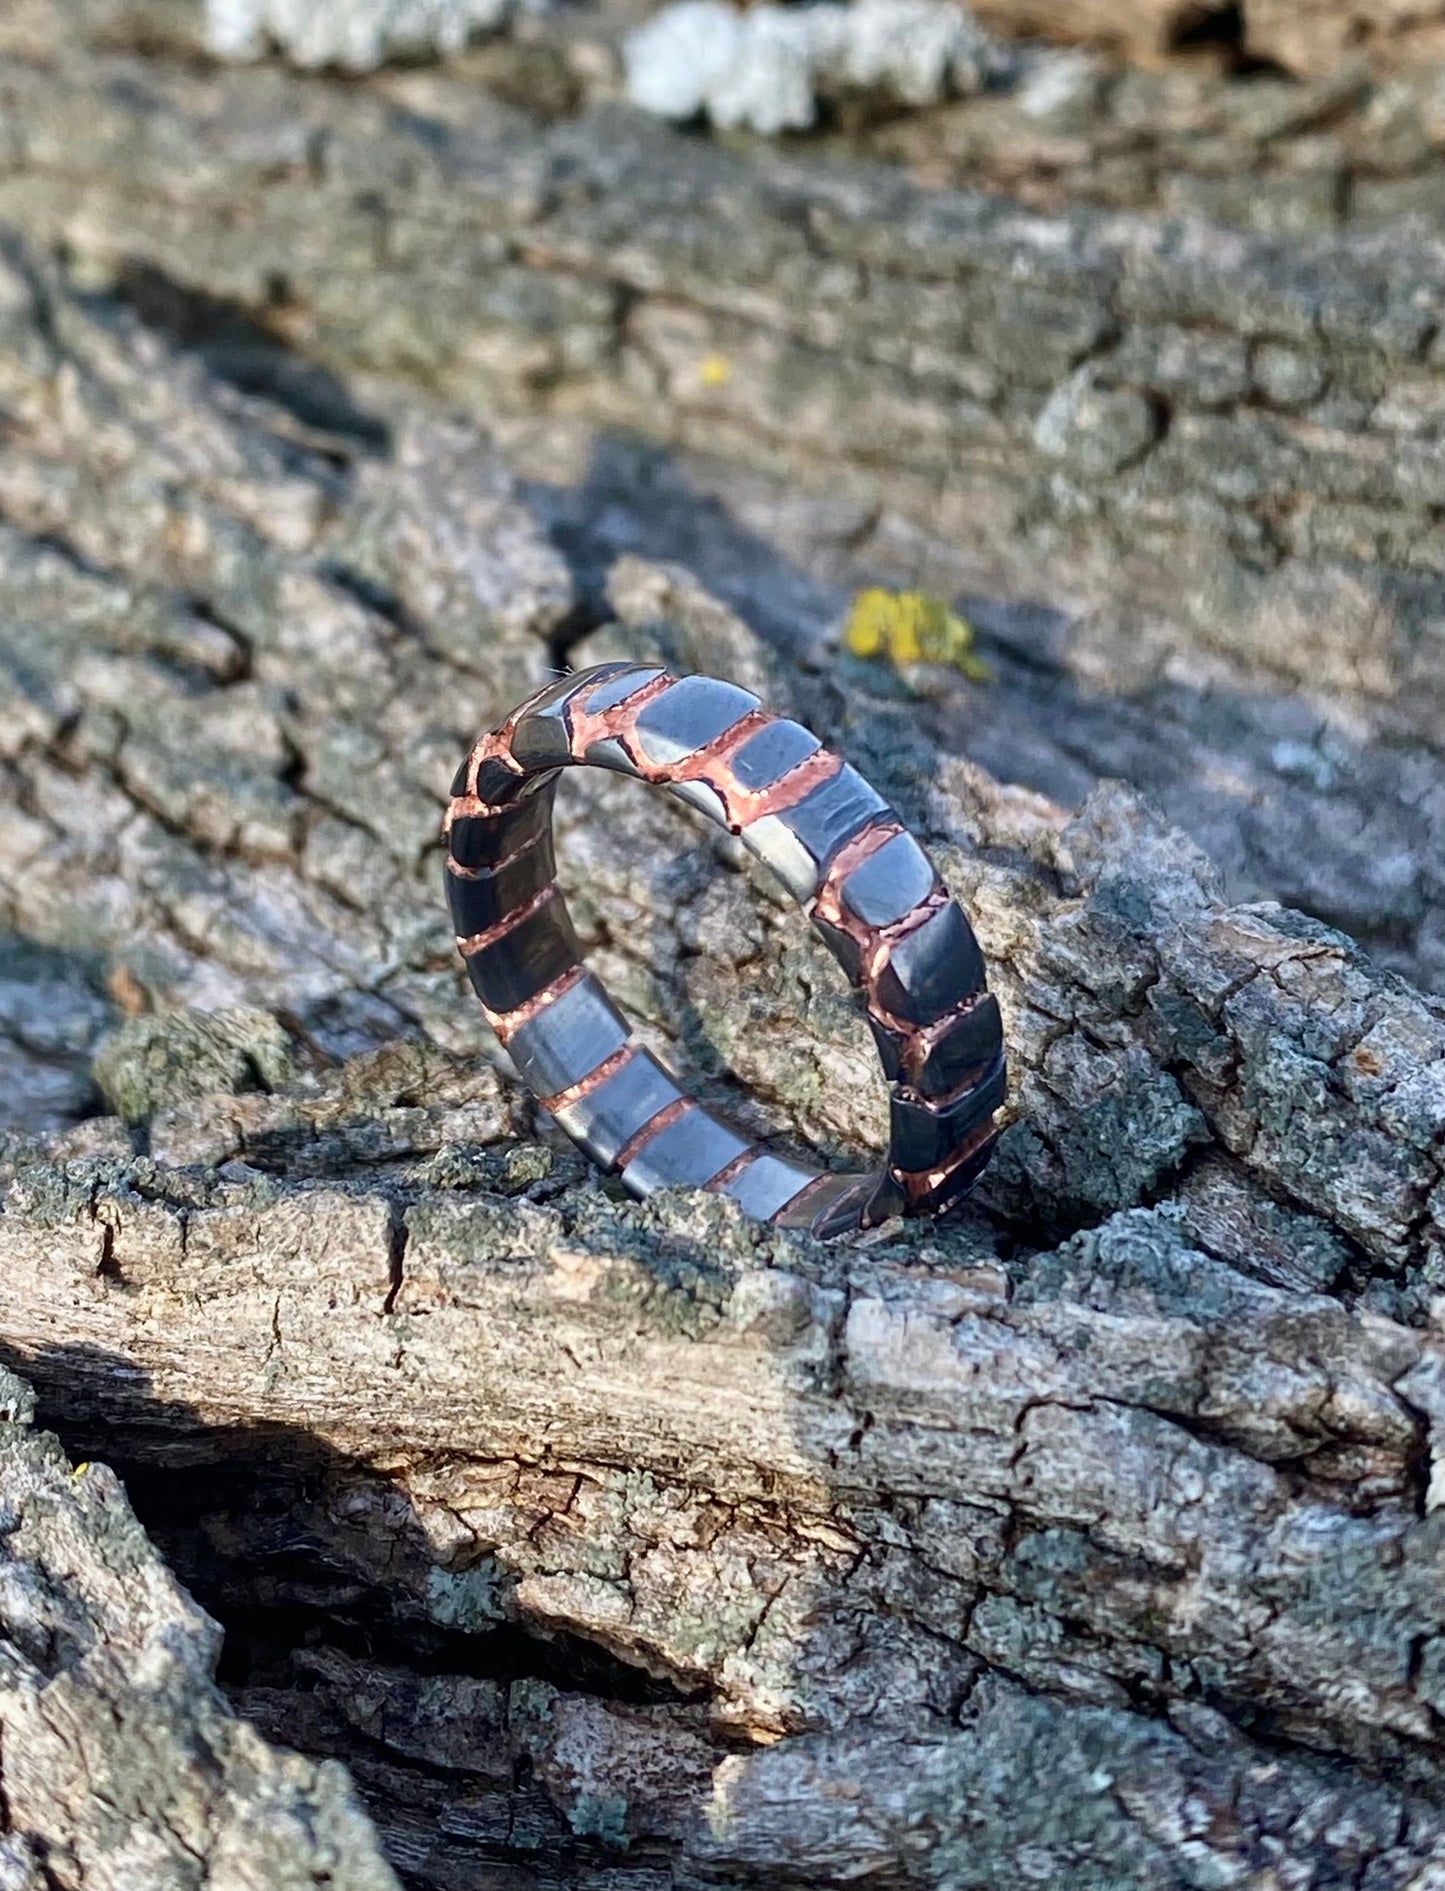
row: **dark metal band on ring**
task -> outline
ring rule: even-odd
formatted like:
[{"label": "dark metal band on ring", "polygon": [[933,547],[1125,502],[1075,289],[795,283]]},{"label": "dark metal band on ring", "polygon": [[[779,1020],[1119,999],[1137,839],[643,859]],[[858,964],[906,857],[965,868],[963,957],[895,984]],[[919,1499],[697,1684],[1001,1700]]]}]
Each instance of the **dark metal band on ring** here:
[{"label": "dark metal band on ring", "polygon": [[[637,1197],[676,1183],[728,1194],[755,1218],[831,1236],[903,1213],[935,1214],[957,1202],[976,1183],[992,1151],[1006,1081],[1000,1018],[972,928],[919,844],[865,780],[798,723],[769,714],[749,691],[704,676],[675,677],[653,666],[617,662],[570,675],[531,697],[475,746],[455,779],[446,820],[448,898],[460,950],[485,1013],[529,1087],[579,1146]],[[889,1155],[881,1171],[868,1175],[821,1173],[760,1150],[689,1098],[643,1046],[588,969],[556,881],[551,814],[561,767],[597,765],[662,786],[739,837],[799,902],[862,998],[891,1088]]]}]

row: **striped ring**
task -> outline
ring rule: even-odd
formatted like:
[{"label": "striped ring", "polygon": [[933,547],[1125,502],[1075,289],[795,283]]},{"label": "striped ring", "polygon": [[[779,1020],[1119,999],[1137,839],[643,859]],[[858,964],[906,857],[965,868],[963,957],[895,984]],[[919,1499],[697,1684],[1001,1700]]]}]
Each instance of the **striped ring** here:
[{"label": "striped ring", "polygon": [[[875,1224],[895,1214],[937,1214],[957,1203],[978,1180],[992,1152],[1006,1080],[1000,1018],[973,930],[920,845],[868,783],[799,724],[764,711],[755,695],[728,683],[634,663],[612,663],[572,674],[533,695],[474,747],[456,777],[445,822],[447,894],[460,952],[486,1015],[528,1086],[571,1138],[636,1197],[668,1185],[692,1185],[728,1195],[753,1217],[827,1236]],[[859,993],[891,1087],[889,1149],[882,1169],[866,1175],[820,1172],[759,1149],[687,1096],[660,1062],[640,1044],[588,969],[555,877],[551,814],[560,769],[578,763],[600,766],[662,786],[739,837],[795,897]]]}]

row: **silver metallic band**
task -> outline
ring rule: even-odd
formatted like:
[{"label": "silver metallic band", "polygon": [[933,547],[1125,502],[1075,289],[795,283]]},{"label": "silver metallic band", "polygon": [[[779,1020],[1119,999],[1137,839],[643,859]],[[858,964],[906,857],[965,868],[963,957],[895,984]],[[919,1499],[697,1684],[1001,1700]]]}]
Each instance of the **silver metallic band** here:
[{"label": "silver metallic band", "polygon": [[[997,1140],[993,1120],[1007,1085],[1000,1018],[971,926],[918,843],[868,783],[799,724],[771,714],[745,689],[701,675],[677,678],[654,666],[620,663],[575,673],[537,693],[475,745],[455,780],[446,821],[448,898],[460,950],[484,1009],[524,1080],[578,1145],[638,1197],[669,1184],[704,1187],[728,1195],[752,1216],[829,1235],[904,1213],[938,1213],[957,1202],[977,1181]],[[554,877],[552,809],[559,769],[578,764],[602,766],[660,785],[737,835],[799,902],[860,994],[891,1086],[889,1153],[881,1169],[868,1175],[823,1173],[780,1158],[751,1144],[692,1100],[644,1047],[588,969]]]}]

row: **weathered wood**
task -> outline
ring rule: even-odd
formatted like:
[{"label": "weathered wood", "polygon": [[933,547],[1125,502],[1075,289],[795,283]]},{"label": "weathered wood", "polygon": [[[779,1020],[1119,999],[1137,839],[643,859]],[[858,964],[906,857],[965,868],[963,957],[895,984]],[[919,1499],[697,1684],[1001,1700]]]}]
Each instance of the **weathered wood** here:
[{"label": "weathered wood", "polygon": [[179,1586],[141,1530],[112,1471],[97,1463],[70,1464],[53,1437],[32,1431],[33,1397],[22,1383],[0,1368],[0,1884],[22,1891],[86,1886],[98,1891],[136,1891],[141,1885],[184,1891],[203,1886],[230,1891],[396,1891],[397,1884],[342,1768],[274,1751],[232,1711],[212,1679],[221,1633]]},{"label": "weathered wood", "polygon": [[[773,521],[816,510],[802,537],[833,578],[915,577],[977,600],[1006,661],[1002,734],[957,690],[991,766],[1072,803],[1097,777],[1123,773],[1150,789],[1234,872],[1237,895],[1278,894],[1352,931],[1424,984],[1445,979],[1445,767],[1440,758],[1439,322],[1445,273],[1435,238],[1366,222],[1337,238],[1287,240],[1083,209],[1041,216],[998,198],[920,188],[895,170],[727,152],[611,109],[547,127],[458,80],[417,74],[346,88],[274,70],[230,73],[76,48],[59,33],[49,56],[11,65],[0,79],[16,160],[0,177],[0,216],[67,250],[81,282],[110,285],[246,385],[278,381],[311,419],[347,420],[345,400],[276,345],[288,340],[335,374],[385,374],[527,435],[529,472],[576,489],[589,533],[607,525],[618,429],[646,434],[666,453],[729,454],[724,503],[753,513],[723,548],[726,574],[769,599],[800,643],[822,630]],[[41,507],[29,475],[2,495],[9,515],[39,531],[74,531],[75,496]],[[224,615],[205,557],[189,546],[185,573]],[[749,493],[739,463],[771,481],[772,502]],[[695,522],[663,554],[685,555]]]},{"label": "weathered wood", "polygon": [[[1042,860],[1071,859],[1067,898],[1039,865],[955,861],[1000,967],[1027,1099],[994,1200],[1038,1221],[1116,1211],[1055,1249],[999,1244],[1007,1219],[830,1250],[750,1230],[715,1201],[621,1207],[498,1137],[497,1087],[417,1051],[348,1070],[311,1100],[252,1095],[179,1106],[155,1120],[156,1159],[22,1173],[7,1198],[5,1344],[69,1421],[140,1465],[285,1467],[304,1437],[313,1455],[287,1529],[405,1620],[581,1636],[707,1705],[636,1710],[529,1686],[500,1716],[575,1829],[607,1841],[672,1839],[681,1867],[839,1878],[881,1868],[980,1884],[1031,1859],[1121,1885],[1177,1882],[1180,1817],[1204,1827],[1191,1842],[1233,1871],[1269,1855],[1320,1878],[1358,1868],[1398,1884],[1436,1853],[1437,1730],[1432,1694],[1441,1587],[1428,1458],[1443,1352],[1431,1332],[1391,1318],[1421,1304],[1440,1237],[1426,1204],[1438,1170],[1443,1028],[1418,1002],[1369,980],[1343,942],[1275,914],[1217,909],[1176,839],[1107,804],[1076,828],[1034,836]],[[748,977],[754,1013],[733,1062],[764,1085],[847,1049],[796,1009],[786,928],[772,929]],[[399,1678],[301,1655],[335,1715],[363,1733]],[[244,1564],[265,1542],[265,1508],[226,1523],[220,1560]],[[996,851],[1012,813],[978,785],[964,820]],[[260,1690],[279,1732],[318,1717]],[[703,1017],[712,968],[704,955],[688,982]],[[431,1713],[454,1716],[459,1679],[439,1688]]]},{"label": "weathered wood", "polygon": [[[856,509],[796,499],[776,528],[818,559],[805,580],[735,523],[779,505],[779,487],[735,478],[731,526],[668,464],[619,454],[576,487],[518,488],[494,442],[393,380],[348,384],[211,305],[210,367],[16,245],[0,280],[7,451],[0,469],[0,1057],[5,1075],[0,1342],[70,1446],[118,1468],[157,1545],[229,1632],[222,1680],[246,1718],[309,1760],[248,1759],[298,1797],[343,1791],[318,1758],[346,1761],[397,1870],[417,1886],[948,1885],[1428,1887],[1445,1873],[1440,1512],[1445,1016],[1318,920],[1225,892],[1206,856],[1121,787],[1096,788],[1078,816],[969,762],[1066,699],[1024,676],[1049,627],[995,642],[995,693],[831,659],[817,634],[853,579]],[[555,665],[627,651],[729,675],[805,718],[891,794],[976,917],[1013,1051],[1012,1123],[981,1197],[963,1218],[827,1248],[749,1227],[709,1198],[614,1201],[511,1082],[462,986],[437,889],[436,819],[462,743]],[[561,869],[597,965],[659,1043],[754,1129],[843,1158],[878,1140],[883,1094],[869,1044],[824,951],[732,848],[634,784],[573,782],[563,791]],[[177,1699],[147,1697],[167,1740],[221,1712],[208,1676],[215,1645],[133,1537],[137,1565],[196,1630]],[[733,597],[759,599],[769,642],[682,568],[616,552],[671,511]],[[6,1816],[33,1853],[65,1809],[17,1810],[5,1742]],[[122,1703],[150,1671],[141,1658],[107,1669],[91,1699]],[[165,1793],[140,1779],[137,1822],[167,1845]],[[530,437],[536,456],[575,441],[564,416]],[[1433,793],[1424,746],[1391,779]],[[1175,792],[1210,758],[1195,720]],[[17,1645],[19,1610],[0,1599],[0,1651]],[[102,1621],[82,1580],[46,1578]],[[236,1774],[237,1820],[264,1801]],[[27,1696],[0,1678],[0,1721]]]},{"label": "weathered wood", "polygon": [[[609,108],[540,132],[524,115],[439,82],[394,101],[383,90],[342,91],[276,71],[215,79],[175,66],[73,53],[6,73],[5,104],[20,150],[0,184],[0,216],[70,248],[91,281],[119,279],[137,300],[182,322],[245,312],[251,346],[270,328],[340,370],[407,374],[478,410],[580,415],[715,450],[916,519],[1015,581],[1046,576],[1067,596],[1141,595],[1160,616],[1245,664],[1356,695],[1417,736],[1434,728],[1438,703],[1431,614],[1445,560],[1437,534],[1439,362],[1429,352],[1445,303],[1445,259],[1437,242],[1364,230],[1293,243],[1081,211],[1041,218],[1003,200],[916,187],[896,171],[734,155]],[[223,206],[245,199],[245,224],[227,223]],[[212,299],[194,311],[177,289]]]},{"label": "weathered wood", "polygon": [[[647,1709],[519,1682],[489,1711],[582,1840],[668,1847],[669,1869],[838,1881],[863,1869],[982,1884],[1035,1867],[1117,1885],[1178,1883],[1185,1858],[1403,1884],[1437,1854],[1438,1740],[1432,1697],[1440,1586],[1429,1464],[1441,1352],[1427,1319],[1437,1257],[1444,1025],[1422,1001],[1374,976],[1344,939],[1276,910],[1221,908],[1201,858],[1115,795],[1073,824],[953,763],[927,794],[927,819],[994,963],[1018,1063],[1020,1111],[986,1198],[993,1215],[832,1251],[748,1229],[714,1201],[616,1206],[541,1148],[511,1144],[497,1079],[418,1050],[376,1057],[291,1096],[152,1104],[150,1158],[22,1172],[7,1197],[5,1344],[61,1415],[128,1467],[240,1467],[290,1489],[285,1534],[386,1619],[582,1638],[675,1690]],[[704,873],[659,905],[670,862],[630,822],[649,801],[609,808],[631,868],[602,885],[619,927],[613,967],[669,966],[671,1020],[779,1109],[848,1144],[868,1129],[868,1059],[792,921],[763,907],[736,964],[731,925],[755,900],[735,876]],[[402,1675],[298,1651],[293,1685],[254,1689],[275,1732],[364,1758],[381,1806],[420,1799],[414,1729],[380,1736],[398,1791],[370,1746]],[[200,1577],[257,1607],[276,1511],[208,1501],[177,1543]],[[713,655],[765,661],[739,627],[674,585],[682,630],[725,632]],[[431,1701],[441,1740],[472,1697],[459,1676]],[[484,1856],[509,1856],[494,1813],[476,1842]],[[494,1762],[461,1769],[495,1807]],[[819,1069],[856,1075],[825,1109]]]}]

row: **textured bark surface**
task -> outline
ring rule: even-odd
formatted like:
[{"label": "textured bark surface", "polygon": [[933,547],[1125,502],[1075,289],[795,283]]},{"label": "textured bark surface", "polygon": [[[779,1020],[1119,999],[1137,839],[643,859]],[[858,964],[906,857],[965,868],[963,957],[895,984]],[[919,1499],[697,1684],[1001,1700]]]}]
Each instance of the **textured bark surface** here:
[{"label": "textured bark surface", "polygon": [[[962,686],[941,689],[938,724],[997,771],[1072,805],[1100,776],[1123,775],[1157,795],[1224,867],[1236,896],[1279,895],[1352,932],[1427,986],[1445,979],[1440,869],[1445,782],[1439,757],[1438,367],[1431,365],[1437,245],[1365,235],[1293,244],[1085,213],[1036,217],[1004,202],[911,186],[896,173],[731,155],[609,110],[546,130],[467,84],[416,74],[358,90],[267,71],[230,74],[72,49],[4,72],[15,163],[0,178],[0,213],[68,249],[79,282],[113,286],[235,383],[278,390],[304,422],[378,448],[386,428],[330,375],[387,377],[374,402],[414,430],[421,404],[398,394],[399,377],[506,424],[535,499],[585,573],[584,605],[599,609],[600,572],[616,549],[680,558],[795,647],[813,648],[855,582],[900,575],[969,594],[1005,686],[981,703]],[[21,457],[0,493],[0,509],[27,532],[78,542],[105,532],[104,483],[51,492]],[[224,559],[173,538],[143,567],[131,531],[95,562],[130,563],[125,582],[164,574],[228,622]],[[97,442],[83,429],[63,450],[94,468]],[[320,519],[328,502],[324,468],[304,501]],[[727,472],[695,465],[693,452],[731,456]],[[289,523],[294,545],[311,544],[304,511]]]},{"label": "textured bark surface", "polygon": [[[1229,908],[1203,858],[1119,791],[1070,824],[1055,807],[941,758],[908,706],[787,664],[684,576],[632,560],[613,571],[617,620],[573,645],[578,660],[660,645],[805,712],[883,783],[928,835],[975,916],[1006,1009],[1019,1115],[977,1209],[953,1226],[821,1250],[684,1198],[642,1210],[612,1202],[533,1120],[514,1087],[466,1050],[479,1044],[424,864],[469,674],[427,651],[441,613],[475,624],[488,572],[508,574],[509,619],[491,621],[525,674],[567,605],[564,574],[474,438],[349,466],[317,543],[233,455],[285,414],[211,385],[118,319],[88,317],[61,297],[47,327],[78,437],[103,440],[156,582],[169,547],[230,550],[229,630],[132,591],[108,619],[100,547],[30,545],[59,588],[40,641],[62,665],[50,724],[32,671],[18,673],[10,823],[19,1091],[58,1049],[127,1008],[95,1064],[118,1117],[13,1137],[0,1332],[77,1449],[98,1447],[180,1570],[230,1625],[237,1704],[270,1735],[346,1759],[400,1868],[419,1885],[478,1879],[843,1882],[861,1872],[963,1885],[1072,1872],[1081,1883],[1173,1885],[1275,1868],[1316,1883],[1406,1884],[1437,1855],[1438,1526],[1431,1510],[1445,1022],[1337,935],[1273,907]],[[569,784],[564,858],[598,964],[707,1089],[842,1156],[876,1137],[882,1086],[822,947],[681,815],[624,784]],[[186,443],[183,488],[154,478],[120,423],[124,371],[138,349],[148,438]],[[389,543],[409,546],[405,612],[384,588]],[[207,1017],[144,1008],[187,1000],[231,1006]]]},{"label": "textured bark surface", "polygon": [[1158,69],[1128,68],[1077,55],[1043,69],[1047,87],[1039,81],[921,112],[857,124],[845,140],[851,148],[903,163],[919,183],[1003,192],[1039,210],[1055,211],[1075,203],[1197,217],[1288,240],[1353,226],[1374,231],[1407,223],[1438,233],[1442,207],[1442,93],[1439,63],[1423,63],[1402,75],[1379,73],[1357,57],[1306,84],[1281,76],[1229,79],[1183,60]]},{"label": "textured bark surface", "polygon": [[[753,592],[771,587],[796,637],[817,637],[817,601],[767,571],[792,557],[788,519],[834,580],[861,566],[916,572],[981,600],[1018,684],[1005,772],[1070,803],[1099,775],[1123,773],[1164,797],[1249,894],[1275,893],[1355,932],[1426,984],[1445,978],[1440,889],[1441,480],[1438,241],[1372,231],[1291,242],[1080,211],[1041,217],[1003,201],[912,186],[896,172],[729,154],[608,109],[549,129],[456,81],[411,74],[368,89],[333,87],[273,71],[229,75],[72,49],[4,73],[14,164],[0,179],[0,214],[67,248],[80,281],[113,285],[243,383],[280,378],[312,422],[339,416],[275,346],[288,339],[337,373],[403,376],[494,420],[507,415],[547,449],[521,461],[548,483],[581,489],[586,528],[606,530],[617,429],[649,435],[664,453],[725,454],[764,481],[727,552]],[[71,529],[12,490],[0,504],[31,530]]]},{"label": "textured bark surface", "polygon": [[917,188],[893,172],[735,156],[610,110],[538,134],[516,113],[425,78],[398,94],[319,87],[278,72],[231,77],[79,55],[7,72],[5,105],[17,158],[0,183],[0,213],[71,249],[92,281],[121,279],[152,312],[196,322],[175,284],[235,303],[257,323],[339,369],[408,374],[477,409],[588,417],[740,457],[933,527],[1018,588],[1026,571],[1078,596],[1130,592],[1197,641],[1252,667],[1353,695],[1402,735],[1425,739],[1438,724],[1442,373],[1435,343],[1445,289],[1441,244],[1364,232],[1294,245],[1115,216],[1034,217],[1003,201]]},{"label": "textured bark surface", "polygon": [[[148,1105],[149,1156],[18,1167],[6,1201],[6,1349],[81,1445],[100,1437],[180,1571],[238,1627],[237,1703],[279,1739],[350,1759],[398,1863],[424,1885],[526,1860],[586,1883],[615,1856],[649,1881],[884,1878],[983,1885],[1035,1876],[1114,1886],[1249,1882],[1423,1884],[1445,1856],[1435,1675],[1442,1616],[1434,1445],[1445,1351],[1430,1322],[1438,1273],[1445,1023],[1418,999],[1371,976],[1346,942],[1277,910],[1222,908],[1199,857],[1116,795],[1069,827],[957,770],[929,795],[926,819],[990,949],[1016,1052],[1019,1114],[982,1202],[965,1221],[828,1249],[745,1226],[720,1203],[682,1197],[641,1209],[608,1200],[547,1137],[516,1136],[516,1095],[498,1075],[417,1045],[376,1052],[286,1090],[166,1104],[192,1066],[192,1024],[140,1021],[110,1051],[110,1082]],[[868,1062],[794,926],[756,911],[736,876],[703,874],[662,903],[614,870],[603,875],[664,966],[675,937],[674,1027],[834,1147],[870,1130]],[[589,1671],[568,1637],[611,1656]],[[621,818],[636,857],[657,847]]]},{"label": "textured bark surface", "polygon": [[0,1568],[0,1881],[11,1891],[48,1891],[75,1884],[103,1891],[227,1886],[227,1891],[394,1891],[397,1883],[342,1768],[275,1751],[230,1708],[212,1679],[221,1634],[179,1585],[142,1532],[111,1469],[67,1460],[53,1437],[32,1431],[33,1395],[16,1377],[0,1369],[0,1505],[4,1520]]},{"label": "textured bark surface", "polygon": [[[0,1264],[0,1350],[74,1454],[105,1459],[170,1567],[227,1631],[215,1692],[216,1634],[145,1545],[107,1470],[77,1474],[12,1416],[0,1433],[0,1883],[24,1886],[351,1884],[649,1891],[720,1884],[1426,1889],[1444,1879],[1445,1013],[1384,965],[1441,966],[1434,566],[1369,644],[1343,618],[1219,620],[1127,604],[1091,533],[1144,534],[1094,461],[1075,480],[1103,509],[1077,540],[1029,506],[968,525],[953,447],[909,497],[920,415],[954,425],[962,361],[1018,332],[999,386],[1034,431],[1078,367],[1070,341],[1037,387],[1029,363],[1082,295],[1124,351],[1152,328],[1139,285],[1194,283],[1170,345],[1195,366],[1206,330],[1240,369],[1377,376],[1326,441],[1318,391],[1293,468],[1365,453],[1391,391],[1435,375],[1412,316],[1429,249],[1294,250],[1083,215],[1052,220],[906,184],[896,174],[748,158],[602,116],[552,129],[426,75],[348,88],[45,47],[6,69],[15,141],[0,197],[23,226],[0,267]],[[559,663],[653,653],[741,681],[845,751],[917,826],[976,919],[1012,1047],[1011,1123],[982,1193],[961,1219],[826,1247],[749,1227],[713,1198],[614,1199],[518,1090],[463,989],[438,890],[437,817],[462,745]],[[780,1146],[847,1161],[881,1140],[884,1088],[828,956],[732,845],[633,783],[576,779],[559,800],[561,871],[595,966],[702,1093]],[[995,682],[850,663],[826,642],[852,586],[893,570],[969,595]],[[1268,581],[1394,599],[1400,572],[1297,552]],[[1240,391],[1179,409],[1148,452],[1274,411]],[[732,412],[660,367],[671,322]],[[1033,448],[968,478],[1064,491]],[[1106,421],[1156,385],[1154,369],[1078,392]],[[1147,784],[1203,843],[1188,839],[1105,773]],[[1280,892],[1351,924],[1371,950],[1269,897]],[[847,251],[888,237],[890,265],[848,274]],[[1430,435],[1375,467],[1433,466]],[[493,411],[505,444],[440,403]],[[1098,568],[1050,578],[1067,542]],[[1215,529],[1190,515],[1168,557]]]}]

